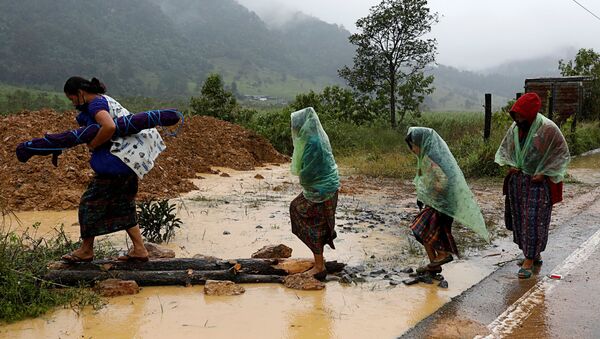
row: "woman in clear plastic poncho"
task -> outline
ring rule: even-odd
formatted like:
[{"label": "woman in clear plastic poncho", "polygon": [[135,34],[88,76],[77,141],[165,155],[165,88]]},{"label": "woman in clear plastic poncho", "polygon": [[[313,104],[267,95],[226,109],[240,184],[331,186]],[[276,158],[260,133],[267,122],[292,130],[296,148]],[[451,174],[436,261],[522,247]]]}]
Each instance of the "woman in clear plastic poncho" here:
[{"label": "woman in clear plastic poncho", "polygon": [[496,154],[495,162],[502,166],[509,166],[509,173],[505,178],[503,192],[506,196],[505,203],[505,223],[507,228],[513,232],[513,240],[523,252],[525,257],[518,274],[519,278],[531,278],[533,266],[538,266],[542,264],[541,253],[546,248],[553,204],[562,201],[562,184],[570,158],[568,146],[559,128],[550,120],[538,113],[541,107],[541,100],[536,93],[526,93],[517,100],[509,112],[515,122],[508,130]]},{"label": "woman in clear plastic poncho", "polygon": [[480,209],[473,196],[455,159],[444,140],[432,129],[423,127],[410,127],[406,139],[409,147],[417,156],[417,174],[414,180],[417,192],[417,198],[419,206],[425,205],[412,223],[411,228],[416,239],[424,245],[430,261],[429,265],[418,268],[418,273],[428,272],[433,273],[438,273],[442,270],[441,265],[453,260],[452,254],[458,255],[458,250],[451,232],[451,227],[454,219],[471,229],[486,240],[490,239]]},{"label": "woman in clear plastic poncho", "polygon": [[323,252],[325,243],[335,250],[333,242],[337,235],[334,229],[335,223],[335,213],[337,205],[338,190],[340,186],[337,166],[334,159],[328,137],[321,125],[317,115],[313,108],[309,107],[291,114],[291,124],[294,149],[292,158],[291,173],[298,176],[303,192],[290,203],[290,215],[293,233],[310,248],[314,255],[315,266],[306,273],[314,276],[318,279],[324,279],[327,274],[324,263]]}]

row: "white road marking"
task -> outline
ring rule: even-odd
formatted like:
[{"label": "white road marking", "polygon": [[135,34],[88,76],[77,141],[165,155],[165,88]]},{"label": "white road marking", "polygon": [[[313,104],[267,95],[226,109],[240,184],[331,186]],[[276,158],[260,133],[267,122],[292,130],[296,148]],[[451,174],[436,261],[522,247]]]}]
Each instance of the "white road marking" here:
[{"label": "white road marking", "polygon": [[[510,306],[495,320],[487,326],[491,333],[489,336],[478,336],[474,338],[502,338],[507,337],[524,321],[528,318],[534,308],[542,303],[555,287],[559,285],[564,280],[554,280],[544,276],[540,281]],[[591,256],[596,250],[600,242],[600,230],[598,230],[550,273],[554,274],[558,274],[564,277],[568,275],[571,271],[579,266]]]}]

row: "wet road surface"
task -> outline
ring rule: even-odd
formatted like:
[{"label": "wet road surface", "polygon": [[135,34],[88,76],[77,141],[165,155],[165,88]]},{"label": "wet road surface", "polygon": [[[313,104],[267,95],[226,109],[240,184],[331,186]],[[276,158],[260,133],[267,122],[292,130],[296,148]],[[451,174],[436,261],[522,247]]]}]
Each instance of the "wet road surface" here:
[{"label": "wet road surface", "polygon": [[[538,273],[532,279],[521,280],[516,277],[518,266],[513,262],[509,262],[481,282],[450,302],[401,337],[406,338],[470,338],[478,336],[492,338],[600,338],[600,322],[598,316],[600,305],[600,264],[597,259],[600,254],[600,186],[590,193],[595,197],[590,204],[551,232],[547,248],[543,255],[544,263]],[[563,274],[562,280],[556,280],[546,277],[554,273]]]}]

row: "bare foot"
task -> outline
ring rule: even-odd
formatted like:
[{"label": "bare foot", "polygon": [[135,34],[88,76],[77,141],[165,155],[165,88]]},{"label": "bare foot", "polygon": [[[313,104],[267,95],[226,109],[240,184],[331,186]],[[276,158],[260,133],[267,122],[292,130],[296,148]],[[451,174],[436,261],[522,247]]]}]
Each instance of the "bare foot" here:
[{"label": "bare foot", "polygon": [[309,270],[304,272],[306,274],[312,276],[325,270],[325,268],[318,268],[314,267]]},{"label": "bare foot", "polygon": [[148,257],[149,254],[145,247],[140,247],[142,248],[137,247],[133,247],[128,253],[129,256],[132,257],[142,258],[143,257]]},{"label": "bare foot", "polygon": [[531,269],[533,265],[534,261],[533,259],[528,259],[526,258],[523,262],[522,266],[520,266],[524,269]]}]

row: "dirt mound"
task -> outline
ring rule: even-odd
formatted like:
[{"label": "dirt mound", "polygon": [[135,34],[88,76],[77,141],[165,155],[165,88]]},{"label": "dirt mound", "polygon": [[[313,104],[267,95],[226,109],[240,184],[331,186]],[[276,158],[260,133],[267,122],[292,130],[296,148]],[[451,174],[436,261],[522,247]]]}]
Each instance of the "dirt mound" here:
[{"label": "dirt mound", "polygon": [[[48,110],[25,112],[0,118],[0,196],[7,201],[10,208],[17,210],[71,209],[77,206],[81,195],[93,173],[88,163],[90,154],[84,144],[68,150],[59,157],[59,167],[53,167],[49,157],[34,157],[24,164],[17,161],[15,154],[15,149],[18,143],[41,136],[45,133],[59,133],[76,127],[74,112],[63,114]],[[288,158],[278,153],[267,140],[239,126],[210,117],[195,116],[187,118],[177,137],[171,137],[162,132],[167,148],[158,158],[154,169],[141,181],[138,199],[145,199],[151,197],[175,197],[179,193],[197,188],[187,179],[195,177],[197,173],[211,172],[211,166],[228,167],[239,170],[250,170],[263,163],[280,163],[288,161]]]}]

